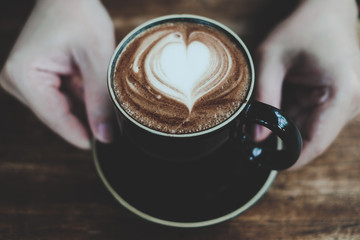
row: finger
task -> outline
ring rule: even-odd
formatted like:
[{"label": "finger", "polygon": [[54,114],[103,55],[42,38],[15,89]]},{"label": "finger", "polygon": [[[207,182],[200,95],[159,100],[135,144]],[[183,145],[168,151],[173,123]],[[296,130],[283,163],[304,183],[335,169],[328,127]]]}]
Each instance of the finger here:
[{"label": "finger", "polygon": [[86,128],[76,116],[72,114],[69,103],[65,95],[64,95],[59,91],[60,83],[60,79],[57,75],[47,72],[43,72],[38,74],[37,75],[38,79],[31,81],[36,85],[32,89],[32,91],[25,91],[24,96],[25,94],[29,106],[40,119],[51,129],[56,133],[72,144],[83,149],[90,149],[90,140]]},{"label": "finger", "polygon": [[286,81],[283,85],[283,89],[282,102],[281,106],[284,112],[286,112],[287,116],[291,118],[299,129],[303,129],[307,119],[315,108],[325,103],[329,99],[330,95],[330,87],[324,86],[320,87],[316,87],[298,84],[290,84],[288,78],[286,78]]},{"label": "finger", "polygon": [[306,121],[305,125],[302,129],[303,145],[303,149],[301,154],[298,160],[295,165],[291,168],[292,170],[297,169],[306,164],[313,159],[317,157],[323,153],[330,145],[337,136],[345,124],[343,115],[338,113],[342,111],[341,104],[332,101],[317,107]]},{"label": "finger", "polygon": [[84,94],[85,102],[89,124],[92,132],[97,139],[103,142],[111,142],[113,138],[113,119],[114,119],[112,106],[108,92],[106,78],[107,65],[113,50],[108,49],[105,53],[92,52],[89,50],[78,55],[79,58],[78,63],[84,82]]},{"label": "finger", "polygon": [[[276,52],[272,53],[270,52],[260,53],[258,56],[258,77],[256,81],[256,98],[257,100],[279,108],[281,104],[282,86],[286,70],[284,65],[281,60],[280,53]],[[256,126],[255,131],[255,135],[254,137],[256,141],[262,141],[270,134],[270,130],[260,126]]]},{"label": "finger", "polygon": [[[313,110],[306,122],[305,126],[302,130],[304,145],[303,150],[298,161],[291,169],[297,169],[306,164],[313,159],[320,155],[328,148],[338,135],[347,122],[357,115],[354,107],[358,103],[357,94],[359,87],[357,75],[352,71],[347,68],[343,69],[334,67],[336,71],[331,75],[334,83],[331,87],[326,88],[326,94],[315,94],[319,98],[314,98],[319,105]],[[343,79],[346,79],[346,84],[343,84]]]}]

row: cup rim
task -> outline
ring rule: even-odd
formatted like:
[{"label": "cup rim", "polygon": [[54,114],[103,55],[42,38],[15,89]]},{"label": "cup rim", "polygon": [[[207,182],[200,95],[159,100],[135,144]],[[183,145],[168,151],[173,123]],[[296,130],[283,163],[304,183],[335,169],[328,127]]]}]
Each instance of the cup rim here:
[{"label": "cup rim", "polygon": [[[174,14],[170,15],[167,15],[151,19],[147,21],[135,28],[124,37],[117,46],[110,60],[107,73],[107,86],[112,100],[118,110],[129,120],[137,126],[151,133],[162,136],[168,137],[183,138],[201,136],[215,131],[225,126],[236,118],[244,109],[250,100],[253,92],[255,79],[255,71],[253,61],[249,51],[242,39],[231,29],[218,21],[202,16],[190,14]],[[124,45],[136,34],[152,24],[154,24],[169,20],[170,21],[175,19],[192,19],[196,21],[201,21],[213,24],[231,35],[241,47],[246,58],[250,69],[250,84],[246,96],[241,105],[230,117],[218,124],[210,128],[197,132],[180,134],[178,133],[168,133],[153,129],[142,124],[129,115],[122,107],[118,101],[113,86],[114,69],[117,65],[118,60]]]}]

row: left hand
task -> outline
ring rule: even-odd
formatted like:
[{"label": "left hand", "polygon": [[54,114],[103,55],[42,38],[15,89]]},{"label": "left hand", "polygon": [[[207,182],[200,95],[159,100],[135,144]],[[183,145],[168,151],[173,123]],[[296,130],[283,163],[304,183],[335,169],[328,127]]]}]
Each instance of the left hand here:
[{"label": "left hand", "polygon": [[[34,8],[10,54],[0,74],[0,83],[2,87],[28,107],[51,129],[70,143],[80,148],[86,149],[90,148],[89,126],[94,137],[103,142],[110,142],[112,138],[112,131],[113,111],[106,85],[106,75],[107,65],[115,47],[114,27],[111,18],[99,0],[78,0],[74,1],[52,0],[37,0]],[[87,111],[85,119],[78,113]]]}]

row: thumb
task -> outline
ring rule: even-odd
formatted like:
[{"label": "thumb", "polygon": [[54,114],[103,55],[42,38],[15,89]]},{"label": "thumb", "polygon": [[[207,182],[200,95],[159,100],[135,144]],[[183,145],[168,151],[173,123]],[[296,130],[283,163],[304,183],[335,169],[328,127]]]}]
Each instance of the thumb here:
[{"label": "thumb", "polygon": [[107,88],[106,74],[108,62],[112,54],[113,49],[109,48],[104,52],[99,53],[98,49],[94,51],[92,49],[88,49],[84,52],[82,52],[78,59],[78,64],[84,83],[84,98],[89,124],[94,137],[100,141],[105,142],[111,142],[113,137],[113,110]]},{"label": "thumb", "polygon": [[[282,86],[286,71],[285,67],[281,60],[280,52],[261,51],[258,55],[257,61],[258,77],[256,80],[255,96],[258,101],[271,105],[275,107],[280,108],[281,104]],[[255,141],[261,141],[265,139],[270,134],[270,130],[264,127],[257,125],[254,130],[254,137]]]}]

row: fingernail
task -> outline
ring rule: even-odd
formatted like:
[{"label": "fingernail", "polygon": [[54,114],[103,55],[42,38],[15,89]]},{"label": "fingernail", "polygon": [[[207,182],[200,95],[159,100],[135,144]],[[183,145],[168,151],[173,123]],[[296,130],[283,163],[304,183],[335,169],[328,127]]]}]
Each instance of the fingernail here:
[{"label": "fingernail", "polygon": [[102,141],[103,142],[108,143],[112,141],[113,139],[113,128],[111,124],[109,123],[101,123],[98,125],[97,132],[97,136],[98,140]]}]

